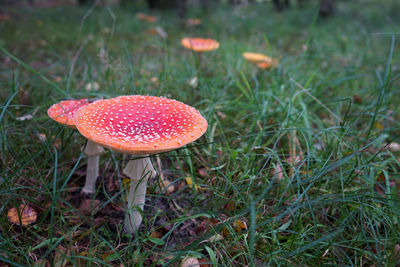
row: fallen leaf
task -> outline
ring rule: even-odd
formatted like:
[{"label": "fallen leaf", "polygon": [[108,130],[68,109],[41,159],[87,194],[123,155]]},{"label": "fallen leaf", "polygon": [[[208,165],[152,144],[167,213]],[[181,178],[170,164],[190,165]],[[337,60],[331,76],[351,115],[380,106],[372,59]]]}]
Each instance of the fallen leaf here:
[{"label": "fallen leaf", "polygon": [[243,230],[247,230],[247,225],[245,221],[237,219],[237,220],[234,221],[234,227],[237,233],[241,233]]},{"label": "fallen leaf", "polygon": [[192,177],[185,177],[186,182],[189,188],[193,188],[193,184],[195,186],[195,190],[199,190],[200,188],[201,187],[193,183],[193,181]]},{"label": "fallen leaf", "polygon": [[165,179],[161,183],[161,187],[162,191],[168,194],[170,194],[174,192],[175,188],[174,184],[173,184],[169,181]]},{"label": "fallen leaf", "polygon": [[37,219],[37,212],[28,204],[20,204],[18,210],[14,207],[8,210],[7,217],[10,223],[16,224],[17,225],[21,225],[21,224],[25,226],[28,225],[35,223]]},{"label": "fallen leaf", "polygon": [[150,235],[151,238],[156,238],[161,239],[163,236],[160,232],[156,231],[152,231]]},{"label": "fallen leaf", "polygon": [[200,265],[198,260],[196,259],[198,258],[190,257],[186,257],[182,260],[181,265],[181,267],[199,267]]},{"label": "fallen leaf", "polygon": [[380,130],[384,130],[384,125],[380,122],[375,121],[373,127],[374,125],[374,129]]}]

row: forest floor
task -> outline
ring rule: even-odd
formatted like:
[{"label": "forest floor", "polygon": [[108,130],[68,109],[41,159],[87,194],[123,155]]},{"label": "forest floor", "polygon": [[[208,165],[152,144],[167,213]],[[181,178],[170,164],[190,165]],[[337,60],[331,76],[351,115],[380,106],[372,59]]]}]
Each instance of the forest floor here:
[{"label": "forest floor", "polygon": [[[317,18],[317,3],[310,1],[301,8],[295,6],[278,14],[270,3],[243,5],[212,4],[208,12],[198,7],[190,7],[186,18],[179,18],[174,10],[151,11],[140,1],[135,5],[123,7],[114,4],[84,7],[64,4],[41,7],[24,4],[3,8],[0,24],[0,263],[11,266],[38,266],[107,265],[112,266],[167,265],[178,266],[189,259],[207,266],[283,266],[325,265],[394,266],[400,263],[400,186],[399,95],[400,59],[398,1],[359,0],[355,1],[338,1],[335,15],[327,19]],[[88,197],[80,194],[86,175],[86,159],[81,150],[86,141],[77,131],[60,125],[48,117],[47,110],[54,103],[71,98],[106,98],[135,94],[163,96],[181,101],[198,109],[208,122],[208,129],[203,137],[181,149],[151,156],[158,175],[149,182],[141,229],[134,236],[126,235],[123,230],[127,178],[120,172],[129,157],[109,150],[101,156],[97,193]],[[197,54],[182,47],[180,40],[187,36],[212,38],[221,42],[218,50]],[[276,59],[277,65],[262,69],[244,60],[242,52],[260,52]],[[156,22],[141,21],[135,16],[138,12],[156,16]],[[11,215],[14,210],[28,220],[12,223]],[[188,24],[187,18],[199,18],[201,25]]]}]

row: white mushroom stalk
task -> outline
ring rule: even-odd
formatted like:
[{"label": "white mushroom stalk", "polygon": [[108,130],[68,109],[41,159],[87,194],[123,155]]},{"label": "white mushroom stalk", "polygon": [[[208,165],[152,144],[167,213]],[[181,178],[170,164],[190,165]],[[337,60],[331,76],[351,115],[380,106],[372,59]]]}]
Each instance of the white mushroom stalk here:
[{"label": "white mushroom stalk", "polygon": [[87,171],[85,184],[81,192],[85,194],[91,194],[95,193],[96,189],[96,183],[98,175],[99,165],[99,160],[100,156],[104,151],[103,147],[100,146],[93,142],[89,140],[88,141],[85,148],[84,153],[87,157]]},{"label": "white mushroom stalk", "polygon": [[123,169],[123,173],[130,178],[130,185],[128,198],[127,203],[127,207],[124,224],[124,232],[131,234],[135,233],[138,229],[142,221],[142,215],[144,207],[146,194],[147,182],[148,180],[156,175],[156,172],[152,165],[150,157],[146,156],[138,159],[131,160],[127,163],[126,167]]}]

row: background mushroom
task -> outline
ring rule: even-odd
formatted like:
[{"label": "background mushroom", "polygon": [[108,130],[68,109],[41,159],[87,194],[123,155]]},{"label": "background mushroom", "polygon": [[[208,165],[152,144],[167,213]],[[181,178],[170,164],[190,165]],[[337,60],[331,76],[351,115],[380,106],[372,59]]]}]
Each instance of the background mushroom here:
[{"label": "background mushroom", "polygon": [[211,39],[197,38],[184,38],[182,39],[181,40],[181,44],[187,49],[191,50],[195,52],[195,62],[196,70],[200,68],[200,59],[202,55],[202,52],[206,52],[215,50],[219,48],[219,42],[215,40]]},{"label": "background mushroom", "polygon": [[181,44],[187,49],[192,50],[196,52],[204,52],[211,51],[215,50],[219,48],[219,42],[215,40],[211,39],[197,38],[184,38],[181,40]]},{"label": "background mushroom", "polygon": [[[50,118],[61,124],[75,129],[74,117],[77,111],[90,103],[88,99],[82,99],[78,100],[70,100],[62,101],[58,103],[54,104],[49,108],[47,112]],[[99,155],[103,153],[104,149],[96,144],[89,140],[88,141],[84,150],[84,154],[88,157],[87,168],[87,172],[86,177],[85,184],[81,192],[85,194],[90,194],[95,192],[95,188],[96,182],[98,176],[99,162]]]},{"label": "background mushroom", "polygon": [[129,161],[123,171],[131,180],[126,215],[124,225],[125,232],[133,234],[141,224],[146,191],[147,180],[156,174],[148,155],[168,151],[179,148],[197,139],[204,134],[207,128],[207,122],[196,109],[178,101],[161,97],[133,95],[131,96],[122,96],[106,100],[101,100],[80,109],[76,115],[75,122],[77,129],[87,138],[100,145],[121,153],[142,156]]},{"label": "background mushroom", "polygon": [[278,65],[278,60],[265,55],[260,53],[247,52],[243,52],[245,53],[242,53],[243,58],[247,61],[257,65],[258,68],[265,69],[272,67],[274,67]]}]

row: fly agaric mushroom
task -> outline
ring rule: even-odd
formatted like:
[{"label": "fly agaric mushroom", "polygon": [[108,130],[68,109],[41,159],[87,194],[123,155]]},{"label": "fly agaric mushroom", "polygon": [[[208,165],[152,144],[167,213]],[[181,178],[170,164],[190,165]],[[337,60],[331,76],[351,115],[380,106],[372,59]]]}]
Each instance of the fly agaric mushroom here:
[{"label": "fly agaric mushroom", "polygon": [[[75,129],[74,117],[77,111],[84,106],[88,105],[90,103],[88,99],[82,99],[78,100],[70,100],[62,101],[58,103],[54,104],[49,108],[47,112],[50,118],[61,124]],[[88,141],[84,150],[84,154],[88,157],[87,170],[86,179],[85,184],[81,192],[85,194],[91,194],[95,192],[95,188],[96,182],[98,176],[99,162],[99,155],[103,153],[104,149],[96,144],[89,140]]]},{"label": "fly agaric mushroom", "polygon": [[258,68],[265,69],[272,67],[274,67],[278,65],[278,60],[270,57],[263,54],[257,53],[248,52],[244,52],[242,55],[244,59],[248,61],[249,62],[256,64]]},{"label": "fly agaric mushroom", "polygon": [[184,38],[181,40],[181,44],[187,49],[192,50],[196,52],[203,52],[215,50],[219,48],[219,42],[215,40],[211,39],[195,38]]},{"label": "fly agaric mushroom", "polygon": [[181,102],[161,97],[134,95],[129,96],[122,96],[111,99],[97,101],[80,109],[75,116],[75,125],[83,136],[100,145],[118,152],[134,155],[142,156],[138,159],[131,159],[122,172],[131,179],[124,228],[125,232],[132,234],[139,228],[142,220],[142,213],[144,206],[147,182],[149,178],[155,176],[155,171],[148,155],[174,150],[194,141],[204,134],[207,128],[207,122],[196,109]]}]

